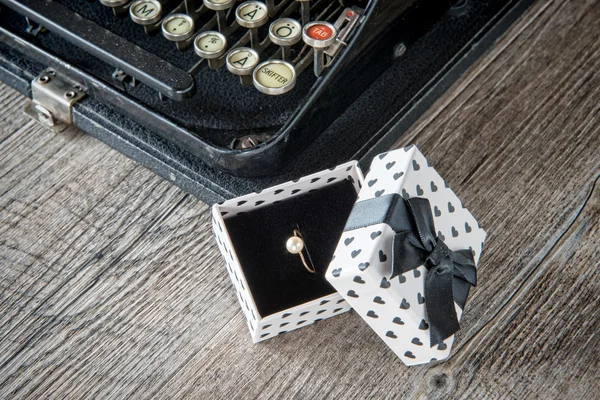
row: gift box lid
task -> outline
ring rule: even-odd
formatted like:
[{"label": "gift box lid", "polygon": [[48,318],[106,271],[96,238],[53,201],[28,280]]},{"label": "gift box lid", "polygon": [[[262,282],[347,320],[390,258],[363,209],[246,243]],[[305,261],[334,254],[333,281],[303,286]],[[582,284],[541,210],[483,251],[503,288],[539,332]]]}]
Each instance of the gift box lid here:
[{"label": "gift box lid", "polygon": [[370,326],[399,357],[408,366],[448,358],[454,338],[452,334],[457,330],[470,286],[476,285],[476,264],[479,260],[486,234],[455,194],[415,146],[408,147],[379,155],[374,158],[356,203],[351,213],[326,274],[327,279]]}]

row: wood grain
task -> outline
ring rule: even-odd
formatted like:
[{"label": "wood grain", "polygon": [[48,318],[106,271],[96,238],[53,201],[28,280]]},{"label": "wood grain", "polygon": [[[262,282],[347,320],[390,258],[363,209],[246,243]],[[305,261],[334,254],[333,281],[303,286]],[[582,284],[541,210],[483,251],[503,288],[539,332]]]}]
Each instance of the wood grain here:
[{"label": "wood grain", "polygon": [[204,399],[441,398],[600,398],[600,245],[600,25],[599,1],[538,1],[500,40],[495,48],[470,69],[397,144],[397,148],[415,142],[490,234],[479,270],[480,285],[472,291],[451,360],[434,365],[406,368],[355,313],[351,312],[253,346],[210,231],[208,207],[75,128],[56,136],[19,114],[25,100],[0,83],[0,398],[199,398]]}]

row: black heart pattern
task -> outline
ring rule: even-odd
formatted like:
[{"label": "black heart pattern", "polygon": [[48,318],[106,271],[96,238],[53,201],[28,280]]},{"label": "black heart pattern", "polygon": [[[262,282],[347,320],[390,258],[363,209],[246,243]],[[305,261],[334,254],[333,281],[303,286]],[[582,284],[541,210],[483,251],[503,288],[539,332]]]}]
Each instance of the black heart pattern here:
[{"label": "black heart pattern", "polygon": [[358,298],[359,297],[354,290],[350,290],[347,292],[347,296],[354,298]]},{"label": "black heart pattern", "polygon": [[386,336],[394,339],[397,339],[397,337],[394,333],[393,331],[387,331],[386,334]]},{"label": "black heart pattern", "polygon": [[387,255],[381,250],[379,250],[379,259],[381,263],[382,261],[382,263],[387,261]]},{"label": "black heart pattern", "polygon": [[335,181],[337,179],[336,177],[332,177],[328,179],[327,182],[328,183]]},{"label": "black heart pattern", "polygon": [[393,175],[393,179],[396,180],[397,180],[404,175],[404,172],[398,172]]},{"label": "black heart pattern", "polygon": [[246,201],[239,201],[237,204],[237,206],[240,206],[248,202]]},{"label": "black heart pattern", "polygon": [[437,192],[438,188],[434,182],[432,181],[431,180],[430,187],[432,192]]},{"label": "black heart pattern", "polygon": [[423,344],[420,340],[420,339],[416,337],[412,339],[411,342],[412,343],[418,346],[422,346]]},{"label": "black heart pattern", "polygon": [[297,326],[302,324],[306,322],[306,320],[300,320],[302,321],[298,321]]},{"label": "black heart pattern", "polygon": [[380,317],[372,310],[370,310],[367,312],[367,316],[371,318],[376,318]]},{"label": "black heart pattern", "polygon": [[417,295],[418,304],[423,304],[425,303],[425,299],[421,294],[419,291]]},{"label": "black heart pattern", "polygon": [[443,342],[439,344],[438,343],[437,349],[442,351],[447,349],[447,345]]},{"label": "black heart pattern", "polygon": [[389,170],[396,164],[396,161],[393,161],[386,164],[386,169]]},{"label": "black heart pattern", "polygon": [[387,277],[383,277],[381,282],[380,284],[380,288],[386,289],[390,288],[391,284],[386,278]]},{"label": "black heart pattern", "polygon": [[400,274],[399,277],[399,283],[405,283],[406,281],[406,277],[404,275]]},{"label": "black heart pattern", "polygon": [[351,256],[352,258],[356,258],[361,252],[363,250],[359,249],[357,250],[352,251]]},{"label": "black heart pattern", "polygon": [[407,302],[406,299],[403,299],[400,305],[400,308],[405,310],[410,308],[410,303]]},{"label": "black heart pattern", "polygon": [[381,190],[375,192],[375,197],[380,197],[385,191],[385,189],[381,189]]},{"label": "black heart pattern", "polygon": [[319,315],[327,311],[326,309],[322,309],[324,310],[320,310],[315,314],[318,315]]},{"label": "black heart pattern", "polygon": [[465,222],[465,231],[466,233],[470,233],[472,230],[471,226],[467,223],[469,222]]},{"label": "black heart pattern", "polygon": [[455,207],[453,206],[451,202],[448,202],[448,209],[449,213],[453,213],[455,211]]},{"label": "black heart pattern", "polygon": [[289,313],[284,313],[282,316],[283,320],[284,319],[290,316],[291,315],[293,314]]},{"label": "black heart pattern", "polygon": [[410,351],[406,351],[404,354],[405,357],[409,358],[414,359],[416,358],[414,354]]},{"label": "black heart pattern", "polygon": [[309,313],[311,311],[307,311],[300,313],[299,316],[303,316]]},{"label": "black heart pattern", "polygon": [[348,175],[347,178],[347,180],[351,182],[353,185],[355,182],[352,176]]},{"label": "black heart pattern", "polygon": [[344,244],[347,246],[353,242],[354,241],[354,237],[350,237],[352,238],[347,238],[344,240]]},{"label": "black heart pattern", "polygon": [[424,193],[424,192],[420,186],[421,185],[417,185],[416,187],[416,191],[418,196],[422,196]]},{"label": "black heart pattern", "polygon": [[459,234],[455,227],[453,226],[451,230],[453,238],[454,237],[460,236],[459,235]]},{"label": "black heart pattern", "polygon": [[445,236],[440,232],[442,231],[438,231],[438,238],[439,236],[440,240],[445,241]]},{"label": "black heart pattern", "polygon": [[373,240],[380,236],[383,233],[380,231],[375,231],[377,232],[373,232],[370,234],[370,238]]},{"label": "black heart pattern", "polygon": [[368,262],[363,262],[365,263],[361,263],[358,265],[358,269],[361,271],[365,271],[370,265],[370,263]]},{"label": "black heart pattern", "polygon": [[266,202],[264,200],[260,200],[260,201],[255,202],[255,206],[258,206]]},{"label": "black heart pattern", "polygon": [[324,300],[320,302],[320,305],[323,305],[329,302],[329,300]]},{"label": "black heart pattern", "polygon": [[355,282],[361,284],[365,284],[366,282],[359,276],[355,276],[353,280]]},{"label": "black heart pattern", "polygon": [[414,269],[413,272],[413,274],[415,278],[419,278],[421,276],[421,272],[417,269]]},{"label": "black heart pattern", "polygon": [[301,191],[301,189],[295,189],[291,191],[292,196],[293,195]]},{"label": "black heart pattern", "polygon": [[381,160],[386,157],[388,153],[386,152],[387,153],[383,153],[378,156],[380,160]]},{"label": "black heart pattern", "polygon": [[428,324],[423,318],[420,323],[419,328],[421,330],[427,330],[429,329],[429,325]]},{"label": "black heart pattern", "polygon": [[441,216],[441,212],[437,206],[434,206],[434,214],[436,217],[440,217]]},{"label": "black heart pattern", "polygon": [[404,325],[404,322],[402,321],[400,317],[395,317],[392,322],[399,325]]},{"label": "black heart pattern", "polygon": [[413,159],[412,163],[414,171],[416,171],[420,170],[420,166],[415,159],[414,161]]},{"label": "black heart pattern", "polygon": [[336,313],[342,310],[344,308],[337,308],[333,310],[333,313]]},{"label": "black heart pattern", "polygon": [[275,191],[274,194],[275,195],[277,195],[283,192],[285,190],[281,189],[279,189]]},{"label": "black heart pattern", "polygon": [[280,327],[283,327],[289,324],[289,322],[285,322],[285,323],[280,324]]},{"label": "black heart pattern", "polygon": [[333,269],[332,271],[332,275],[337,278],[338,277],[340,276],[341,272],[342,269],[340,268],[336,268],[338,269]]},{"label": "black heart pattern", "polygon": [[311,179],[310,183],[314,183],[321,179],[320,177],[316,177],[316,178]]},{"label": "black heart pattern", "polygon": [[407,191],[403,188],[402,191],[402,197],[407,200],[407,199],[411,198],[410,197]]},{"label": "black heart pattern", "polygon": [[371,187],[377,183],[378,179],[372,179],[374,180],[370,180],[368,183],[368,186]]},{"label": "black heart pattern", "polygon": [[381,304],[381,305],[385,304],[385,302],[380,296],[376,296],[375,298],[374,296],[373,302],[378,303],[376,304]]}]

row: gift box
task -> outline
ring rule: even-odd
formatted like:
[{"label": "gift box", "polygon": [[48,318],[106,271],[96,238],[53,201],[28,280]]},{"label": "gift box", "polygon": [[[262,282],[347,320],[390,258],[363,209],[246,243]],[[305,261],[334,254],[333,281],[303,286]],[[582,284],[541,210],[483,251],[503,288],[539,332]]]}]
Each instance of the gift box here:
[{"label": "gift box", "polygon": [[[366,179],[354,162],[213,206],[213,229],[254,341],[258,342],[345,312],[352,307],[408,366],[448,358],[471,285],[476,285],[476,268],[486,235],[470,213],[415,146],[375,156]],[[293,254],[286,247],[286,242],[297,230],[305,243],[304,256],[315,270],[314,275],[307,270],[299,254]]]},{"label": "gift box", "polygon": [[470,288],[476,284],[476,266],[482,250],[486,234],[468,210],[415,146],[375,156],[357,201],[350,215],[327,273],[327,278],[356,311],[407,366],[448,358]]},{"label": "gift box", "polygon": [[[349,214],[356,200],[363,181],[363,176],[355,161],[331,169],[221,203],[213,206],[213,231],[254,342],[265,340],[281,334],[348,311],[350,307],[325,278],[325,273]],[[291,254],[286,247],[286,242],[296,229],[301,232],[312,264],[316,273],[307,272],[298,254]]]}]

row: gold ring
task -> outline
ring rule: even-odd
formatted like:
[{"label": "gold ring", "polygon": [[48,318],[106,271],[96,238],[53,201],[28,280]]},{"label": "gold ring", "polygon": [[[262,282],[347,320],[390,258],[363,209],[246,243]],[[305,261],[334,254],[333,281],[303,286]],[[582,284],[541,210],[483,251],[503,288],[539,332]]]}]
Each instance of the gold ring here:
[{"label": "gold ring", "polygon": [[315,268],[309,265],[306,260],[303,251],[305,250],[305,246],[304,241],[301,234],[297,228],[293,230],[294,235],[288,239],[286,243],[286,247],[289,252],[293,254],[299,254],[299,255],[304,266],[308,272],[315,274],[316,272]]}]

